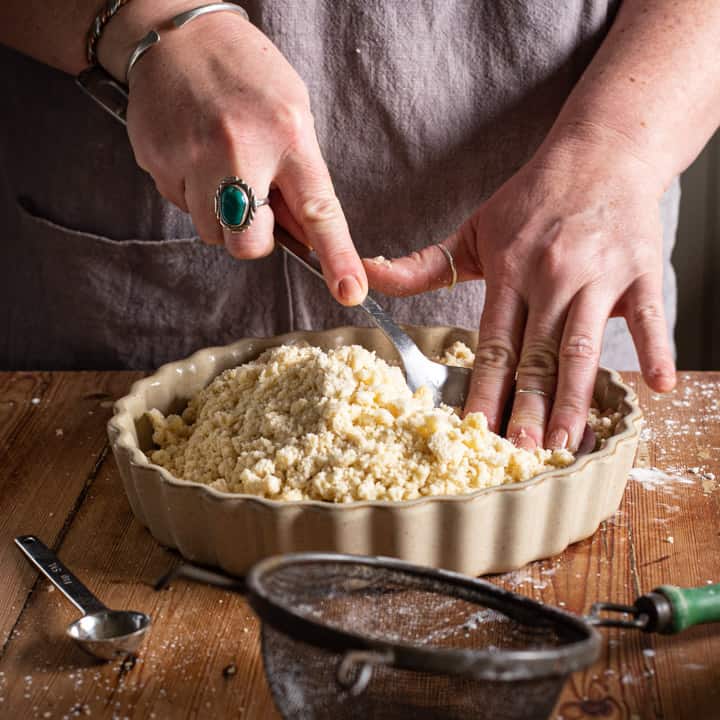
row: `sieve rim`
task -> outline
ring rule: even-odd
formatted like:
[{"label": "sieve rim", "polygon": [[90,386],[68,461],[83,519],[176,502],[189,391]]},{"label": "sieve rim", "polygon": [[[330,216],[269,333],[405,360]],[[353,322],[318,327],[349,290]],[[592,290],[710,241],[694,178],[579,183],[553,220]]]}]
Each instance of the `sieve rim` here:
[{"label": "sieve rim", "polygon": [[[416,565],[385,556],[367,556],[325,552],[299,552],[267,557],[252,566],[246,577],[247,598],[252,608],[263,622],[297,640],[322,648],[341,652],[368,650],[388,655],[387,665],[406,670],[464,676],[479,680],[512,681],[564,676],[587,667],[599,657],[601,645],[600,634],[581,617],[504,589],[486,581],[446,570]],[[281,602],[267,587],[264,580],[275,572],[289,566],[316,564],[323,562],[388,569],[417,577],[428,578],[484,594],[491,602],[486,605],[513,619],[518,619],[506,611],[512,609],[519,616],[531,614],[549,621],[555,626],[573,630],[581,635],[580,639],[565,644],[539,650],[443,648],[423,646],[407,642],[389,641],[337,628],[299,613]]]}]

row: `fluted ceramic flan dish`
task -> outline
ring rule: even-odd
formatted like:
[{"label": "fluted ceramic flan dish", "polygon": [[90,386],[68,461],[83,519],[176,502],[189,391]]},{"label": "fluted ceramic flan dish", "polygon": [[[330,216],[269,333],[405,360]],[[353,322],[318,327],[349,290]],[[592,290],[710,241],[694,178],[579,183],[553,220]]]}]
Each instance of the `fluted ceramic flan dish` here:
[{"label": "fluted ceramic flan dish", "polygon": [[[230,345],[201,350],[183,360],[164,365],[156,373],[134,383],[128,395],[117,401],[107,431],[132,512],[161,544],[177,549],[188,561],[215,566],[231,574],[243,575],[256,560],[280,553],[312,550],[387,556],[475,575],[508,571],[534,560],[561,553],[568,545],[592,535],[602,521],[612,515],[619,506],[638,445],[642,419],[636,396],[615,371],[600,369],[593,395],[600,409],[620,410],[622,416],[615,433],[603,448],[562,469],[549,470],[529,480],[452,496],[436,496],[406,501],[362,501],[340,504],[317,501],[275,501],[251,495],[226,493],[172,476],[166,469],[150,462],[147,453],[154,448],[147,411],[155,407],[165,414],[182,411],[190,398],[225,370],[253,359],[271,346],[302,342],[327,349],[350,344],[360,344],[395,364],[399,359],[382,332],[374,328],[343,327],[320,332],[299,332],[268,338],[245,338]],[[409,327],[405,328],[427,355],[435,357],[457,339],[474,348],[478,335],[455,327]]]}]

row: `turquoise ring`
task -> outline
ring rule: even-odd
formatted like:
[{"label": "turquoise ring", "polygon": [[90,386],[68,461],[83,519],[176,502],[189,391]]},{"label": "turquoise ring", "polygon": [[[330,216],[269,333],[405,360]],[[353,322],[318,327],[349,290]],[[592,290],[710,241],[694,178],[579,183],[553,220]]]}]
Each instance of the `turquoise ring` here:
[{"label": "turquoise ring", "polygon": [[215,192],[214,205],[215,214],[221,226],[233,232],[241,232],[249,228],[252,223],[257,208],[270,204],[268,198],[257,199],[251,186],[236,176],[229,176],[221,180]]}]

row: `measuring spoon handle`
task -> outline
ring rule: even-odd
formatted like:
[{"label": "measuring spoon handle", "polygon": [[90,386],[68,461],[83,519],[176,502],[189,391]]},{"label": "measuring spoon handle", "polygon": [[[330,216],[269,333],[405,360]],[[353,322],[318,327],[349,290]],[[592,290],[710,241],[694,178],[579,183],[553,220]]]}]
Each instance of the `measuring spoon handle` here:
[{"label": "measuring spoon handle", "polygon": [[65,567],[52,550],[47,547],[43,542],[33,535],[23,535],[15,538],[15,543],[32,563],[84,614],[95,613],[107,609],[70,570]]}]

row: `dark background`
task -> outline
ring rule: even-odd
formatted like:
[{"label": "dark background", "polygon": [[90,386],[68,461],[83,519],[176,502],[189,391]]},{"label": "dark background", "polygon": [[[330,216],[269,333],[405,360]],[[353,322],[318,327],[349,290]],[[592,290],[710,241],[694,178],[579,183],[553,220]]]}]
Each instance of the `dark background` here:
[{"label": "dark background", "polygon": [[676,328],[677,358],[678,368],[686,370],[720,370],[720,130],[681,179],[682,197],[677,242],[673,256],[678,282],[678,319]]}]

